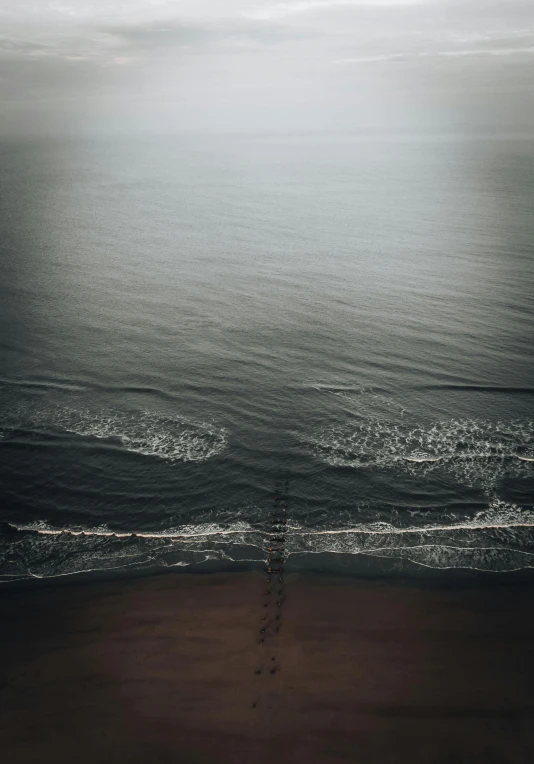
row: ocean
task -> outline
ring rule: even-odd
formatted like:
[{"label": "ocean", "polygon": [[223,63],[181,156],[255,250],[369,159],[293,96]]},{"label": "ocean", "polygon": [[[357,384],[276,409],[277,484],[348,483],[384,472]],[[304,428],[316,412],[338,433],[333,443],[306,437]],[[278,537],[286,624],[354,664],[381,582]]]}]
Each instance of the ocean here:
[{"label": "ocean", "polygon": [[290,509],[287,530],[288,570],[340,571],[367,576],[450,578],[454,571],[478,571],[485,576],[534,568],[534,413],[533,409],[534,137],[495,136],[180,135],[176,136],[1,140],[0,145],[0,578],[2,582],[179,570],[259,569],[263,565],[275,481],[289,481]]}]

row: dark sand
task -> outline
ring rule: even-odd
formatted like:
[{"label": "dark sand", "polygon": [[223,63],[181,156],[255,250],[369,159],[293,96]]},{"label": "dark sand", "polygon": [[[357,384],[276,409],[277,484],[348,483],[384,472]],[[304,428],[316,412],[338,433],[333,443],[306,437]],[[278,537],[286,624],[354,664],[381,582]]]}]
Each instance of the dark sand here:
[{"label": "dark sand", "polygon": [[[0,760],[3,764],[101,762],[163,763],[290,762],[411,762],[526,762],[534,762],[534,617],[529,585],[444,590],[405,588],[325,578],[287,577],[279,634],[273,634],[276,605],[264,609],[265,576],[258,574],[214,574],[210,575],[168,575],[130,581],[0,593],[1,639],[0,703]],[[269,614],[265,644],[258,644],[261,615]]]}]

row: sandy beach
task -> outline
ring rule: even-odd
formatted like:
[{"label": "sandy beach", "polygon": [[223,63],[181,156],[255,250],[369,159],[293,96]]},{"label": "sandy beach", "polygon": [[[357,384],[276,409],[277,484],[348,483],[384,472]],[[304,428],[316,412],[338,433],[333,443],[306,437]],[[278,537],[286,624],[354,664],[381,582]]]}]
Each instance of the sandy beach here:
[{"label": "sandy beach", "polygon": [[528,584],[443,589],[406,587],[296,574],[287,577],[281,600],[276,591],[266,596],[266,576],[256,573],[165,575],[125,581],[5,591],[0,594],[1,632],[0,714],[1,760],[7,764],[66,762],[167,763],[296,762],[532,762],[534,754],[534,621]]}]

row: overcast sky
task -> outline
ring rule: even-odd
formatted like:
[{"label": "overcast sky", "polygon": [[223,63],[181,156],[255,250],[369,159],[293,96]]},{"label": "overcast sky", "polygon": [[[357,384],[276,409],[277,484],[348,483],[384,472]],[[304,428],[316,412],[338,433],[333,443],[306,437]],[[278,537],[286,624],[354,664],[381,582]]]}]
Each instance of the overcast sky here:
[{"label": "overcast sky", "polygon": [[391,130],[451,130],[458,126],[473,129],[529,130],[534,124],[534,0],[64,0],[0,0],[0,132],[204,130],[212,131]]}]

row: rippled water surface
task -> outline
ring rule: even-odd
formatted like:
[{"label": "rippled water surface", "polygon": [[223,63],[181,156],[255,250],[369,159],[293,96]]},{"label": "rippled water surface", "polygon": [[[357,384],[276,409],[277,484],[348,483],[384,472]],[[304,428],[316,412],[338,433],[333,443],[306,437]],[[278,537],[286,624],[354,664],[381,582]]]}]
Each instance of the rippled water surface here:
[{"label": "rippled water surface", "polygon": [[327,568],[341,558],[347,570],[398,575],[462,568],[494,572],[534,568],[533,254],[534,140],[462,137],[409,139],[224,137],[4,142],[1,146],[0,377],[0,571],[3,581],[90,571],[262,562],[274,480],[289,480],[291,499],[287,543],[290,566]]}]

